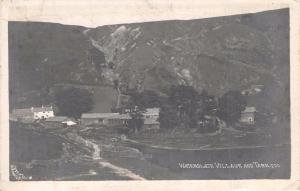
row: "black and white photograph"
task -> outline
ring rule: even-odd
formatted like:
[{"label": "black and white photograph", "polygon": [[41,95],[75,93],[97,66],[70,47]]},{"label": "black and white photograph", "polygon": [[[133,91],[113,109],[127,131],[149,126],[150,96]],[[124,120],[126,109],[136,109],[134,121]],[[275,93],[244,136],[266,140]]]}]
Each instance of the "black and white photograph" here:
[{"label": "black and white photograph", "polygon": [[290,8],[283,8],[249,13],[185,20],[181,19],[138,22],[130,22],[92,27],[51,22],[25,21],[8,21],[9,123],[9,181],[76,181],[139,180],[228,180],[263,179],[291,179],[290,50]]}]

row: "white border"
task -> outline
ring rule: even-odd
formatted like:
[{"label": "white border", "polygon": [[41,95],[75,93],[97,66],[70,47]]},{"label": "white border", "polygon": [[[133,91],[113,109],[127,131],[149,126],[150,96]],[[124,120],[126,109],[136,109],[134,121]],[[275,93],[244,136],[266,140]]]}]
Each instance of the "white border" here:
[{"label": "white border", "polygon": [[[207,1],[183,0],[145,0],[141,1],[137,0],[88,0],[54,0],[50,1],[36,0],[14,0],[8,1],[2,0],[0,3],[0,17],[1,21],[0,26],[1,50],[0,59],[1,64],[0,71],[0,85],[1,111],[0,116],[1,140],[1,179],[0,190],[18,191],[53,190],[118,190],[122,189],[123,191],[132,190],[191,190],[228,190],[245,188],[259,190],[293,190],[300,189],[299,176],[300,153],[299,152],[300,141],[299,137],[300,133],[299,128],[300,122],[299,118],[300,110],[300,86],[299,47],[300,43],[299,36],[299,1],[295,0],[211,0]],[[194,19],[256,12],[282,8],[290,8],[290,47],[291,95],[292,157],[291,180],[236,180],[232,181],[224,180],[173,181],[91,181],[23,182],[8,182],[8,175],[8,85],[8,62],[7,21],[33,21],[56,22],[64,24],[72,24],[93,27],[110,24],[142,22],[151,21],[181,19]]]}]

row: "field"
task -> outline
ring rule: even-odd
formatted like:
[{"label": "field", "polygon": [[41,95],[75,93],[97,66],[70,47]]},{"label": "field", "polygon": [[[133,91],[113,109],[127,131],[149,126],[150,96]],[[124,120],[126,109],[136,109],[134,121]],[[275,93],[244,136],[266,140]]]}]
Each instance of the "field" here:
[{"label": "field", "polygon": [[[231,129],[223,129],[221,133],[203,135],[195,133],[189,133],[181,134],[177,132],[172,133],[164,131],[153,133],[148,132],[126,135],[118,128],[96,127],[87,128],[79,126],[74,128],[60,129],[45,129],[35,123],[35,128],[31,129],[31,125],[19,126],[12,124],[11,131],[10,155],[11,159],[11,180],[115,180],[148,179],[153,180],[178,179],[216,179],[271,178],[288,178],[290,165],[290,144],[283,142],[279,142],[276,136],[268,136],[259,132],[248,132]],[[267,168],[237,169],[216,168],[210,169],[189,169],[181,168],[179,164],[185,163],[208,164],[215,165],[216,163],[237,164],[253,164],[254,162],[265,163],[270,163],[281,166],[277,169]],[[25,148],[33,152],[29,154],[23,152]],[[99,157],[96,156],[99,151]]]}]

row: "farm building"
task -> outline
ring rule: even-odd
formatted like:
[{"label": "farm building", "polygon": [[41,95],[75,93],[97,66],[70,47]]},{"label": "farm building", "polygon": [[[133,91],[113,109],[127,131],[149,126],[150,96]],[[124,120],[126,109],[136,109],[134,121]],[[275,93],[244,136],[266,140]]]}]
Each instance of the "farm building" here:
[{"label": "farm building", "polygon": [[100,125],[113,126],[124,125],[129,118],[130,120],[130,116],[128,114],[110,113],[83,113],[81,117],[81,124],[83,125],[100,124]]},{"label": "farm building", "polygon": [[[131,119],[130,114],[128,113],[124,114],[114,113],[83,113],[81,117],[81,124],[84,125],[98,124],[102,125],[111,126],[122,126],[127,125],[127,121]],[[158,121],[160,108],[147,108],[144,114],[144,128],[155,129],[159,128],[159,123]]]},{"label": "farm building", "polygon": [[255,118],[256,112],[257,112],[255,107],[246,107],[245,110],[244,109],[241,113],[240,122],[248,125],[254,125],[255,123]]},{"label": "farm building", "polygon": [[65,116],[54,116],[56,117],[48,118],[46,119],[45,122],[47,125],[53,125],[55,127],[64,127],[73,126],[77,124],[75,121],[75,120],[69,118]]},{"label": "farm building", "polygon": [[160,128],[160,124],[158,120],[159,116],[160,108],[147,108],[145,113],[144,114],[144,128],[149,129],[158,129]]},{"label": "farm building", "polygon": [[11,119],[16,121],[29,122],[34,122],[35,120],[51,118],[52,117],[54,117],[54,112],[52,106],[51,107],[47,107],[41,106],[43,107],[35,107],[20,109],[13,109],[11,116]]}]

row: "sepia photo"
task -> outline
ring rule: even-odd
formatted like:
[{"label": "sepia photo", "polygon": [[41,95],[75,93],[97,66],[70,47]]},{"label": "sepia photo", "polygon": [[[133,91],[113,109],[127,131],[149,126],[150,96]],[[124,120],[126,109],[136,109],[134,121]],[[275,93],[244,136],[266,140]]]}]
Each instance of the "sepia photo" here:
[{"label": "sepia photo", "polygon": [[290,175],[290,123],[289,68],[289,8],[255,13],[184,21],[178,20],[110,25],[91,28],[43,22],[8,22],[9,46],[10,149],[10,180],[20,181],[31,180],[117,180],[238,179],[288,179]]},{"label": "sepia photo", "polygon": [[1,22],[1,107],[1,181],[0,190],[39,190],[45,186],[45,191],[58,189],[73,190],[91,190],[97,187],[110,190],[116,185],[126,190],[138,189],[142,190],[172,188],[196,190],[200,188],[211,190],[218,188],[259,188],[298,189],[299,169],[299,104],[297,100],[300,95],[297,70],[299,66],[299,28],[296,14],[299,9],[299,2],[285,3],[266,1],[254,3],[228,3],[226,7],[216,3],[187,3],[185,7],[181,1],[159,2],[140,2],[132,0],[116,3],[100,1],[89,4],[79,0],[68,8],[65,4],[9,2],[7,6],[11,13],[3,11],[1,17],[6,23]]}]

